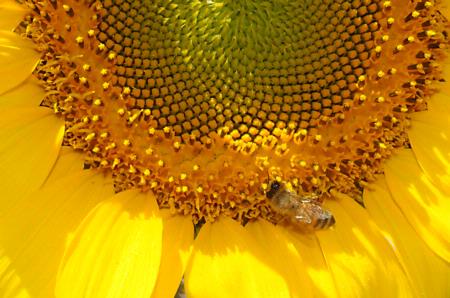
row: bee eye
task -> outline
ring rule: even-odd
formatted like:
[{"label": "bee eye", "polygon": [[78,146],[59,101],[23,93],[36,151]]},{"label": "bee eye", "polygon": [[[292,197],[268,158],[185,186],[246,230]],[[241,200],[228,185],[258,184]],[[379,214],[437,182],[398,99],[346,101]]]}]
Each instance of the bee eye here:
[{"label": "bee eye", "polygon": [[271,183],[269,191],[267,191],[266,196],[267,198],[272,199],[275,194],[280,188],[281,186],[279,182],[275,181]]},{"label": "bee eye", "polygon": [[279,182],[278,181],[274,181],[271,185],[271,190],[278,190],[280,187],[281,186]]}]

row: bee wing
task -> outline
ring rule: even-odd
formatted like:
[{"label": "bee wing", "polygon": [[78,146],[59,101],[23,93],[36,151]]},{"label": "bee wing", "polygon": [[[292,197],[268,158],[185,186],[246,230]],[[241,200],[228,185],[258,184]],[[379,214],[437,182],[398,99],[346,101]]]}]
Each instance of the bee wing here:
[{"label": "bee wing", "polygon": [[330,217],[330,212],[324,209],[318,204],[316,200],[311,200],[303,198],[298,209],[297,210],[295,218],[300,222],[304,223],[309,224],[315,219],[325,219],[329,217]]}]

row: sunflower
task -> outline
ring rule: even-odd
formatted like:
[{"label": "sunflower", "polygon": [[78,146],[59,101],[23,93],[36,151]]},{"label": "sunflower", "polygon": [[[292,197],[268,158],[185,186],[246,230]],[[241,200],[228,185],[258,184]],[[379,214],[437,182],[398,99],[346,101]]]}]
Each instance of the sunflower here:
[{"label": "sunflower", "polygon": [[[402,0],[322,0],[318,1],[258,0],[159,1],[105,0],[25,1],[0,0],[0,184],[0,297],[173,297],[183,279],[187,297],[448,297],[450,293],[450,101],[449,69],[445,61],[449,36],[448,9],[442,1]],[[276,208],[270,197],[274,183],[284,186],[283,197],[293,200],[295,209]],[[336,220],[321,229],[313,228],[324,214]],[[300,202],[314,205],[316,211],[304,215],[308,208]]]}]

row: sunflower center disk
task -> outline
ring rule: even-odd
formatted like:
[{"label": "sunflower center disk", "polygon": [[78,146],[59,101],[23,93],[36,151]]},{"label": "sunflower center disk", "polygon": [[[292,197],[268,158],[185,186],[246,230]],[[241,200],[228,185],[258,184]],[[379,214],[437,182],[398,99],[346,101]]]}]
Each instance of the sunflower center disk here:
[{"label": "sunflower center disk", "polygon": [[447,22],[440,14],[434,2],[402,0],[396,2],[371,0],[272,1],[230,0],[186,1],[182,0],[146,1],[65,1],[65,5],[52,1],[29,1],[36,13],[27,18],[25,33],[37,43],[44,59],[35,72],[49,92],[44,102],[67,120],[66,144],[85,152],[90,166],[112,171],[117,191],[134,187],[155,191],[161,207],[193,216],[194,221],[204,218],[212,221],[221,213],[244,221],[262,217],[277,222],[277,215],[268,206],[263,193],[270,181],[277,179],[288,184],[299,193],[322,193],[325,199],[332,189],[354,196],[360,195],[361,186],[382,171],[381,164],[394,150],[407,144],[408,113],[425,109],[423,100],[430,96],[432,83],[439,79],[439,62],[447,45]]}]

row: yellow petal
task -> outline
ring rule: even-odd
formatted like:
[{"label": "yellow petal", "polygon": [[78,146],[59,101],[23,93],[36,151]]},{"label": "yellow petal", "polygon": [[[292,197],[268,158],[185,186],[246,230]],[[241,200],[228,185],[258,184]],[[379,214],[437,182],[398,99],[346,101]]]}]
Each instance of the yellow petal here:
[{"label": "yellow petal", "polygon": [[426,175],[431,179],[433,183],[450,196],[450,134],[449,130],[450,126],[450,113],[443,113],[442,110],[433,109],[429,111],[414,114],[411,127],[408,133],[414,153],[418,163]]},{"label": "yellow petal", "polygon": [[134,190],[120,193],[101,203],[88,215],[76,231],[73,239],[66,250],[57,279],[56,290],[56,297],[150,297],[155,285],[160,263],[162,240],[162,222],[155,199],[152,195],[144,194]]},{"label": "yellow petal", "polygon": [[416,231],[434,252],[446,260],[450,262],[450,221],[448,220],[450,212],[450,197],[444,194],[432,184],[430,180],[422,171],[416,161],[411,150],[404,149],[390,159],[386,164],[385,173],[386,180],[394,200],[399,207],[406,218]]},{"label": "yellow petal", "polygon": [[163,239],[160,269],[155,288],[152,297],[156,298],[163,297],[174,297],[185,270],[192,251],[192,246],[194,239],[194,230],[192,221],[189,216],[175,216],[170,214],[168,210],[161,210],[163,221]]},{"label": "yellow petal", "polygon": [[222,218],[212,224],[207,222],[202,228],[194,244],[194,249],[185,274],[185,285],[187,297],[213,297],[217,298],[226,297],[289,297],[289,288],[281,275],[270,267],[268,256],[263,250],[258,242],[253,238],[249,232],[236,222],[228,218]]},{"label": "yellow petal", "polygon": [[[441,112],[447,115],[447,120],[449,116],[450,118],[450,93],[440,90],[440,91],[433,95],[429,101],[427,103],[427,107],[429,111]],[[447,77],[446,83],[445,84],[450,86],[450,80],[449,82],[450,74],[450,63],[449,66],[447,70],[446,70],[449,74],[443,77]],[[415,113],[411,115],[413,116],[418,115],[422,113]]]},{"label": "yellow petal", "polygon": [[0,80],[0,95],[18,85],[30,76],[39,59],[39,54],[35,51],[31,42],[23,39],[17,34],[8,31],[0,30],[0,78],[9,78]]},{"label": "yellow petal", "polygon": [[[100,202],[113,194],[112,180],[92,171],[82,171],[60,180],[52,185],[48,185],[27,197],[15,202],[14,206],[5,215],[0,217],[0,264],[8,264],[0,267],[0,297],[8,297],[7,293],[13,293],[24,292],[35,298],[40,297],[47,298],[53,296],[57,271],[70,235],[74,232],[84,217]],[[11,280],[12,275],[17,277]]]},{"label": "yellow petal", "polygon": [[323,253],[318,240],[315,234],[301,234],[289,229],[282,229],[286,236],[292,243],[295,247],[298,253],[302,258],[304,265],[303,269],[308,275],[313,285],[312,287],[313,297],[338,297],[338,295],[335,283],[329,267],[324,258]]},{"label": "yellow petal", "polygon": [[84,166],[84,155],[80,152],[75,151],[72,147],[62,146],[56,161],[49,175],[44,183],[47,184],[51,184],[60,179],[67,176],[79,171],[83,170]]},{"label": "yellow petal", "polygon": [[392,250],[363,208],[350,198],[337,201],[327,200],[324,206],[334,214],[337,222],[333,228],[317,232],[318,238],[328,265],[333,275],[335,283],[341,297],[410,297],[411,289]]},{"label": "yellow petal", "polygon": [[33,107],[38,107],[44,97],[45,93],[42,87],[37,83],[35,79],[29,77],[26,81],[14,88],[1,95],[0,96],[0,110],[13,107],[13,108],[22,107],[28,108]]},{"label": "yellow petal", "polygon": [[45,180],[49,173],[58,155],[64,132],[64,122],[56,117],[52,112],[45,108],[34,108],[30,109],[24,109],[0,111],[0,155],[1,159],[0,166],[0,179],[2,194],[0,197],[0,214],[17,198],[39,188]]},{"label": "yellow petal", "polygon": [[306,272],[306,265],[303,261],[302,257],[298,252],[291,240],[281,231],[282,228],[262,220],[256,222],[247,224],[246,228],[259,244],[265,251],[267,264],[282,276],[288,284],[291,297],[313,297],[311,281]]},{"label": "yellow petal", "polygon": [[19,5],[17,2],[8,0],[4,1],[2,0],[0,3],[0,30],[7,30],[11,31],[15,29],[27,12],[27,11],[23,5]]},{"label": "yellow petal", "polygon": [[450,266],[432,252],[424,243],[406,220],[398,207],[393,200],[389,192],[384,177],[374,184],[370,186],[373,190],[364,190],[364,199],[365,205],[371,217],[380,228],[384,236],[391,244],[397,257],[402,265],[410,282],[411,287],[414,291],[415,296],[420,297],[450,297],[450,284],[448,278],[450,275]]}]

